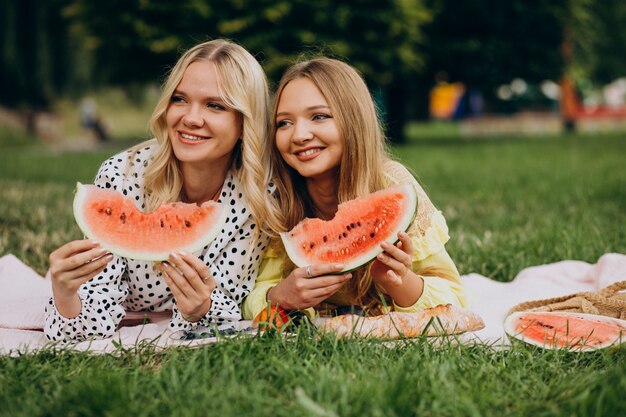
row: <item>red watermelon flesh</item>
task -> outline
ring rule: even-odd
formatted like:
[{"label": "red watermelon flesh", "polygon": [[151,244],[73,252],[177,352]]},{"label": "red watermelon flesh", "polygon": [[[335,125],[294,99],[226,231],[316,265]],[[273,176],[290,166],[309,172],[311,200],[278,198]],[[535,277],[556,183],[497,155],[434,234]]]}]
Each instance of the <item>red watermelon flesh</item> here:
[{"label": "red watermelon flesh", "polygon": [[99,242],[102,247],[117,255],[139,260],[165,260],[170,253],[177,251],[195,252],[210,243],[223,228],[226,213],[221,204],[211,201],[198,206],[197,204],[175,203],[163,204],[150,214],[139,211],[133,201],[117,191],[102,189],[94,185],[85,185],[78,183],[73,206],[75,218],[82,232],[89,238]]},{"label": "red watermelon flesh", "polygon": [[417,209],[417,192],[411,184],[403,184],[383,190],[340,204],[334,218],[327,221],[320,219],[305,219],[288,232],[280,234],[289,258],[298,266],[325,263],[345,263],[344,271],[356,269],[375,258],[382,250],[380,246],[383,240],[394,244],[397,240],[397,233],[408,229],[414,220]]},{"label": "red watermelon flesh", "polygon": [[507,317],[505,324],[505,330],[512,337],[537,346],[554,349],[565,348],[585,351],[599,349],[621,343],[626,335],[626,321],[597,315],[562,312],[516,312]]}]

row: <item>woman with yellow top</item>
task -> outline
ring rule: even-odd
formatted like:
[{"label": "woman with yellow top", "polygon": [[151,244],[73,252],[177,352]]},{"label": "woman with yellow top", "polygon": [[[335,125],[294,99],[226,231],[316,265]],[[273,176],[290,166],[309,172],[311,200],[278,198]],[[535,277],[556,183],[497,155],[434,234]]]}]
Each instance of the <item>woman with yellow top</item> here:
[{"label": "woman with yellow top", "polygon": [[305,310],[308,316],[314,315],[314,309],[328,313],[345,310],[347,306],[373,314],[380,314],[390,310],[412,312],[447,303],[459,306],[465,306],[465,298],[458,271],[444,247],[448,237],[445,220],[407,169],[391,159],[386,150],[385,140],[368,87],[354,68],[340,61],[327,58],[319,58],[293,65],[284,75],[277,90],[273,114],[274,128],[270,137],[273,164],[276,171],[277,191],[268,225],[276,234],[289,230],[306,217],[332,219],[341,203],[399,183],[410,183],[417,189],[419,205],[416,220],[407,233],[398,233],[399,242],[395,245],[382,243],[383,252],[370,264],[349,273],[338,274],[344,267],[340,264],[321,264],[298,268],[288,259],[280,241],[277,237],[263,259],[254,289],[245,300],[243,306],[244,319],[254,319],[270,303],[286,310]]}]

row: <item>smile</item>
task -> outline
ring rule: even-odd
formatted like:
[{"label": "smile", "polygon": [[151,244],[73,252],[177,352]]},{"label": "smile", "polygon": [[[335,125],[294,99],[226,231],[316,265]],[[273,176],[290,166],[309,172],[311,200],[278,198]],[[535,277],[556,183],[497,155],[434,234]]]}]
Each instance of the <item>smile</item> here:
[{"label": "smile", "polygon": [[322,148],[311,148],[303,151],[297,152],[295,152],[295,155],[299,157],[305,157],[314,155],[322,151],[324,149]]},{"label": "smile", "polygon": [[184,139],[191,141],[199,141],[209,139],[208,137],[198,136],[193,135],[186,133],[181,132],[179,131],[180,136]]}]

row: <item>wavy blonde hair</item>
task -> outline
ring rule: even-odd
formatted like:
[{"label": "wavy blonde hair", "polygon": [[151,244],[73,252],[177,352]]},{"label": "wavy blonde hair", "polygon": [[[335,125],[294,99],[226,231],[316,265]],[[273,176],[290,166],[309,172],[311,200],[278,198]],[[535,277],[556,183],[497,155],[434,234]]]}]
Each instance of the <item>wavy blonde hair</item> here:
[{"label": "wavy blonde hair", "polygon": [[[373,101],[368,88],[360,74],[350,65],[335,59],[320,57],[296,64],[286,71],[277,88],[272,120],[275,121],[278,106],[281,94],[288,83],[299,78],[307,78],[315,84],[327,101],[340,134],[344,142],[344,148],[338,173],[338,199],[340,203],[377,191],[386,187],[387,182],[383,167],[390,158],[387,150],[386,139]],[[271,156],[277,179],[277,200],[272,209],[272,214],[281,226],[276,232],[283,232],[289,230],[306,217],[314,217],[312,200],[307,190],[305,179],[284,161],[275,145],[276,125],[274,122],[271,133]],[[380,312],[381,295],[375,287],[368,266],[353,272],[353,279],[349,281],[345,291],[354,304],[358,304],[374,312]],[[285,266],[285,277],[295,266],[288,261]]]},{"label": "wavy blonde hair", "polygon": [[258,61],[244,48],[230,41],[220,39],[209,41],[196,45],[183,54],[171,70],[163,86],[161,96],[153,112],[150,122],[151,130],[159,146],[154,158],[145,171],[145,185],[147,197],[146,206],[148,211],[153,210],[161,204],[181,200],[183,181],[183,175],[169,139],[166,118],[167,111],[173,93],[183,77],[185,71],[191,63],[202,60],[214,63],[220,82],[220,96],[228,106],[240,113],[242,117],[242,136],[233,153],[232,162],[243,188],[243,193],[260,231],[266,231],[266,218],[268,214],[267,189],[272,173],[269,149],[265,146],[269,132],[269,96],[266,76]]}]

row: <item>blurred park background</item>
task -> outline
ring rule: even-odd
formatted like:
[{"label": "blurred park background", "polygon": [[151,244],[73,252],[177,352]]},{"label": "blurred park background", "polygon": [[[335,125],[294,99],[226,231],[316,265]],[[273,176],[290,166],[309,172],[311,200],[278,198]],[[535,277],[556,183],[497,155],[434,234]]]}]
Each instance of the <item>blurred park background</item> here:
[{"label": "blurred park background", "polygon": [[146,124],[159,92],[159,84],[182,51],[200,41],[224,36],[244,45],[259,58],[274,86],[284,69],[301,55],[321,53],[344,59],[357,67],[365,76],[386,121],[389,137],[396,143],[406,142],[407,137],[459,135],[471,137],[516,134],[559,134],[563,132],[597,132],[626,130],[626,3],[622,0],[365,0],[340,1],[270,0],[113,0],[102,2],[87,0],[0,0],[0,129],[18,131],[53,145],[88,146],[106,140],[137,140],[150,137]]}]

